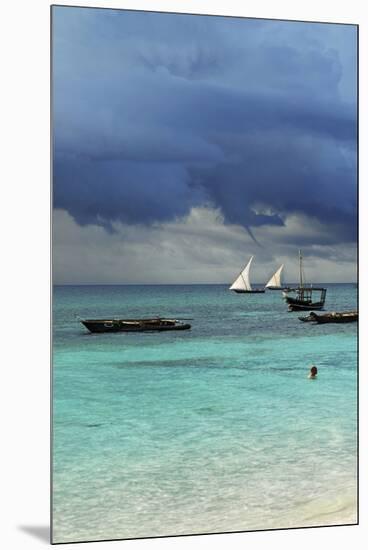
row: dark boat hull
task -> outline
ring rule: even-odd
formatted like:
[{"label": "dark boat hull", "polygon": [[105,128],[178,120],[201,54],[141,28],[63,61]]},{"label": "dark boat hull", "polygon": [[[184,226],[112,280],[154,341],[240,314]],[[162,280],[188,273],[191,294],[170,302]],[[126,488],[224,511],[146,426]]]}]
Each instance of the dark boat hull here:
[{"label": "dark boat hull", "polygon": [[303,311],[322,310],[324,306],[324,302],[309,303],[296,300],[291,301],[291,299],[288,299],[287,302],[289,311]]},{"label": "dark boat hull", "polygon": [[358,321],[358,312],[337,312],[329,313],[318,315],[312,312],[308,317],[299,317],[300,320],[304,322],[312,322],[316,324],[339,323],[349,323]]},{"label": "dark boat hull", "polygon": [[358,320],[358,315],[354,317],[353,316],[349,317],[340,317],[332,318],[334,317],[327,318],[323,317],[316,320],[318,324],[335,323],[346,323],[357,322]]},{"label": "dark boat hull", "polygon": [[187,323],[182,323],[172,320],[164,320],[166,319],[154,320],[149,319],[143,320],[129,320],[115,319],[113,320],[81,320],[80,322],[92,333],[107,333],[130,332],[154,332],[186,330],[190,329],[191,325]]}]

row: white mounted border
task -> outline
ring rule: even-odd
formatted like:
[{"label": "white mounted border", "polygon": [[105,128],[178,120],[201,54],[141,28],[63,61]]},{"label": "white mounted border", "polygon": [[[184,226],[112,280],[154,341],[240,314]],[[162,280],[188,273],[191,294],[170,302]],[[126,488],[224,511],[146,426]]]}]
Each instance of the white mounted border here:
[{"label": "white mounted border", "polygon": [[[49,519],[49,352],[50,313],[49,308],[50,269],[49,265],[50,225],[49,202],[50,165],[49,150],[49,0],[19,0],[1,5],[1,73],[1,136],[2,140],[1,181],[2,289],[1,328],[2,341],[1,358],[1,526],[0,538],[4,549],[32,549],[46,548],[45,534]],[[360,166],[359,170],[360,192],[360,510],[360,526],[303,529],[114,542],[66,544],[62,548],[87,548],[110,549],[120,547],[126,550],[197,549],[230,547],[234,550],[248,548],[252,550],[273,548],[286,550],[320,548],[359,550],[365,548],[368,531],[368,359],[367,349],[368,213],[367,125],[368,19],[365,15],[365,2],[354,0],[347,2],[333,1],[258,0],[252,2],[229,0],[137,0],[72,1],[59,4],[270,18],[359,24],[360,48],[360,119]],[[32,324],[22,324],[32,316]]]}]

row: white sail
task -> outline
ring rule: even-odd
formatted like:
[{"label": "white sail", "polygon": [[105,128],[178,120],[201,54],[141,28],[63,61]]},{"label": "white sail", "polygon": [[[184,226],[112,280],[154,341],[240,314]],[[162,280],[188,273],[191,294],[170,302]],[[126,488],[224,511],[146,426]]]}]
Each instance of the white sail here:
[{"label": "white sail", "polygon": [[253,258],[253,255],[245,267],[229,288],[231,290],[240,290],[247,291],[252,290],[252,288],[249,279],[249,274],[250,266],[252,262]]},{"label": "white sail", "polygon": [[267,288],[272,287],[274,287],[278,288],[282,287],[281,276],[284,265],[283,263],[280,267],[274,274],[270,279],[266,285]]}]

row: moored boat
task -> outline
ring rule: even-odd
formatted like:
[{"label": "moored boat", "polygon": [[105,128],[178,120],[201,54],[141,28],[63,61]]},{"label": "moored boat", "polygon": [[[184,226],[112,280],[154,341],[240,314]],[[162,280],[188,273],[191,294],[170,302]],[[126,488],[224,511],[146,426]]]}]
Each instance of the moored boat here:
[{"label": "moored boat", "polygon": [[175,319],[157,318],[151,318],[149,319],[80,319],[80,321],[90,332],[95,333],[122,332],[144,332],[182,330],[186,330],[191,328],[191,324],[184,323],[180,320]]},{"label": "moored boat", "polygon": [[299,268],[300,280],[299,285],[297,288],[285,290],[283,296],[288,306],[289,311],[317,310],[321,310],[324,307],[327,289],[322,287],[305,286],[302,261],[302,255],[299,249]]},{"label": "moored boat", "polygon": [[334,323],[343,323],[358,322],[358,311],[329,312],[322,314],[317,314],[312,311],[308,316],[304,317],[299,317],[299,320],[306,322],[313,322],[317,324]]},{"label": "moored boat", "polygon": [[265,288],[252,288],[249,277],[249,273],[251,264],[253,260],[253,255],[246,265],[232,284],[228,289],[238,293],[265,293]]},{"label": "moored boat", "polygon": [[314,287],[300,287],[295,290],[295,297],[286,296],[285,300],[288,305],[288,311],[304,311],[319,310],[323,309],[327,290],[321,287]]}]

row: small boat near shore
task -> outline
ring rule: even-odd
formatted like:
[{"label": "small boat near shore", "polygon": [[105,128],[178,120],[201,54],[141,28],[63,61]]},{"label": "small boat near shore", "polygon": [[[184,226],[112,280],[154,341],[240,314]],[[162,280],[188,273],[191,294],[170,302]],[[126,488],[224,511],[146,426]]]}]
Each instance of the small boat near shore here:
[{"label": "small boat near shore", "polygon": [[299,320],[303,322],[312,322],[317,324],[334,323],[343,323],[358,322],[358,311],[329,312],[322,314],[317,314],[312,311],[308,316],[303,317],[299,317]]},{"label": "small boat near shore", "polygon": [[78,319],[91,333],[126,332],[145,332],[183,330],[187,330],[191,328],[191,324],[182,322],[183,320],[162,318],[152,318],[148,319]]},{"label": "small boat near shore", "polygon": [[229,288],[231,290],[237,293],[251,293],[256,294],[261,293],[265,293],[265,288],[252,288],[249,277],[249,273],[251,264],[253,260],[253,256],[252,255],[247,264],[243,269],[235,280]]}]

